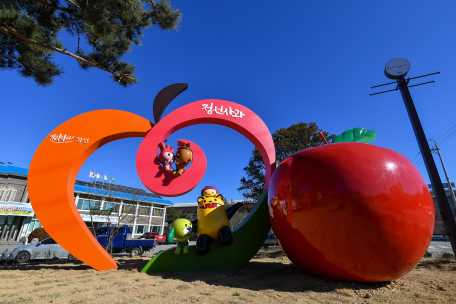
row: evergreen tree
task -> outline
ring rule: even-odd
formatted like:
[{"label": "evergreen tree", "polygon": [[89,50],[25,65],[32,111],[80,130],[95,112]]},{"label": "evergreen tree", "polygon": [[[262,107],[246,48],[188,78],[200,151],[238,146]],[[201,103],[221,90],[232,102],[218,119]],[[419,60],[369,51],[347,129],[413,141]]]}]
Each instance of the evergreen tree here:
[{"label": "evergreen tree", "polygon": [[[282,128],[278,130],[272,135],[275,148],[277,162],[279,163],[294,153],[312,147],[316,147],[324,144],[318,133],[321,131],[328,141],[336,136],[333,134],[329,136],[329,133],[318,128],[317,124],[312,122],[308,124],[301,122],[286,128]],[[260,152],[255,148],[253,151],[247,167],[243,169],[248,176],[241,179],[241,187],[237,189],[247,199],[257,200],[262,193],[265,181],[265,167]]]},{"label": "evergreen tree", "polygon": [[[40,86],[49,86],[63,71],[59,65],[52,61],[54,52],[58,52],[72,57],[78,60],[80,67],[85,70],[95,67],[111,73],[113,80],[125,87],[138,81],[134,75],[135,66],[122,60],[122,56],[132,49],[133,44],[140,45],[144,29],[152,25],[156,25],[163,30],[176,30],[181,19],[181,12],[177,9],[172,8],[168,0],[157,1],[151,0],[0,0],[0,70],[16,70],[24,77],[32,77]],[[77,47],[73,54],[61,42],[59,34],[65,31],[77,39]]]},{"label": "evergreen tree", "polygon": [[176,220],[180,218],[183,219],[187,219],[191,221],[195,219],[196,217],[196,213],[188,212],[183,212],[179,210],[177,210],[173,207],[172,207],[167,215],[167,221],[170,226],[175,220]]}]

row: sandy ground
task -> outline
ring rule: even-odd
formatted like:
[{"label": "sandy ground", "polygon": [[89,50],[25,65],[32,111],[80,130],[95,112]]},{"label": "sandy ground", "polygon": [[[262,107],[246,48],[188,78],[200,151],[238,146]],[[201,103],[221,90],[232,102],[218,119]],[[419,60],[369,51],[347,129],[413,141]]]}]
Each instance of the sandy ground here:
[{"label": "sandy ground", "polygon": [[456,260],[426,258],[408,275],[396,281],[379,283],[355,283],[326,280],[307,275],[298,270],[282,252],[260,252],[245,267],[233,272],[164,273],[144,274],[138,273],[151,257],[116,258],[120,266],[117,271],[98,272],[79,262],[72,263],[62,262],[33,263],[26,266],[16,266],[6,265],[0,266],[0,303],[172,303],[342,303],[456,303]]}]

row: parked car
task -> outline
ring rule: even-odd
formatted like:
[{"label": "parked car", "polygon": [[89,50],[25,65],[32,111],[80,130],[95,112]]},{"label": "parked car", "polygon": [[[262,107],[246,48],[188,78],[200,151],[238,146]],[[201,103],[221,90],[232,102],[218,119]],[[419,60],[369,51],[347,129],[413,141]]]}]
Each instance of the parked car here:
[{"label": "parked car", "polygon": [[[156,240],[144,239],[131,239],[132,231],[132,227],[121,227],[114,231],[115,234],[112,243],[112,248],[114,253],[124,253],[122,252],[130,253],[130,257],[132,257],[143,254],[143,252],[148,251],[156,247]],[[97,239],[100,244],[105,248],[108,244],[108,236],[114,232],[112,230],[117,228],[100,227],[96,231]]]},{"label": "parked car", "polygon": [[159,232],[146,232],[137,239],[152,239],[156,240],[158,245],[163,244],[166,242],[166,236],[164,235],[160,235]]},{"label": "parked car", "polygon": [[26,263],[31,260],[40,259],[51,259],[55,257],[62,259],[67,259],[71,260],[76,258],[67,251],[51,238],[47,238],[40,242],[28,245],[21,246],[14,249],[11,253],[8,258],[9,261],[15,261],[18,263]]},{"label": "parked car", "polygon": [[273,232],[271,231],[268,235],[264,243],[264,248],[268,248],[270,246],[277,246],[279,245],[278,241],[275,236]]}]

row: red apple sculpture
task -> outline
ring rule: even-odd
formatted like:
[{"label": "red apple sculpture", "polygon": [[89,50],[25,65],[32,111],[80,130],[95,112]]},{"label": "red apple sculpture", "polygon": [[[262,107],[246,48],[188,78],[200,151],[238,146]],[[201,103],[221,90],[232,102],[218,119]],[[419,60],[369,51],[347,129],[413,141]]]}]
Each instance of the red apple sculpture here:
[{"label": "red apple sculpture", "polygon": [[273,173],[269,186],[269,214],[273,230],[282,248],[293,263],[305,272],[317,276],[331,279],[364,282],[374,282],[394,280],[403,276],[415,268],[427,250],[433,235],[435,210],[432,198],[424,179],[416,167],[404,156],[392,150],[364,143],[354,142],[341,142],[303,150],[294,154],[282,162]]}]

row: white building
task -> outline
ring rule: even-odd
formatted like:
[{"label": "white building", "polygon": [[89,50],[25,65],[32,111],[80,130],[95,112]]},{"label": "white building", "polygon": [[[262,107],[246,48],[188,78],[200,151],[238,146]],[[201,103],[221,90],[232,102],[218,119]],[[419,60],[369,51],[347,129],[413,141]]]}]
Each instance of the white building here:
[{"label": "white building", "polygon": [[[129,226],[133,228],[133,237],[137,237],[146,232],[153,231],[164,232],[166,208],[173,205],[170,201],[153,194],[137,188],[106,184],[76,181],[74,191],[75,204],[82,218],[89,228],[92,229],[92,220],[95,229],[108,224],[116,224],[120,221],[120,226]],[[35,229],[41,227],[39,220],[34,216],[34,212],[28,196],[27,187],[27,181],[28,169],[8,164],[9,165],[0,164],[0,240],[18,240],[26,236]]]}]

